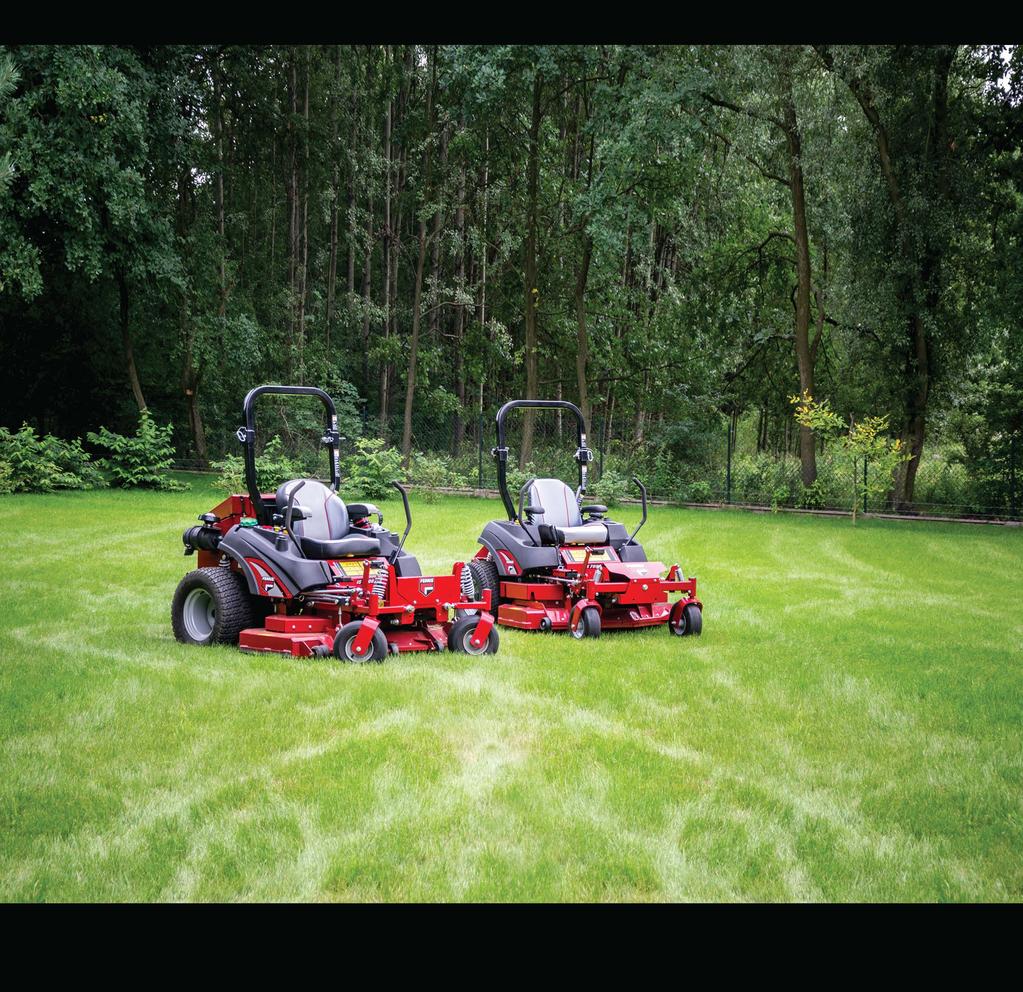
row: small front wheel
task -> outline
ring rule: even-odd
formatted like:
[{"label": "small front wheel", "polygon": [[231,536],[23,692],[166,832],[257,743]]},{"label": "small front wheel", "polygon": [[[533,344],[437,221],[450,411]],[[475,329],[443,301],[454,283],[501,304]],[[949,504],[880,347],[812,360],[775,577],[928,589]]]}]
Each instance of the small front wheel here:
[{"label": "small front wheel", "polygon": [[369,646],[361,655],[355,649],[355,641],[363,626],[363,621],[353,621],[346,624],[339,629],[334,639],[333,652],[336,658],[342,662],[363,663],[371,661],[382,662],[388,654],[388,643],[383,631],[379,627],[374,631]]},{"label": "small front wheel", "polygon": [[447,643],[448,649],[454,652],[474,655],[495,654],[499,645],[499,636],[496,625],[492,626],[486,640],[481,640],[475,636],[480,621],[478,617],[473,615],[460,617],[453,623],[449,631]]},{"label": "small front wheel", "polygon": [[576,624],[571,629],[572,636],[577,639],[582,639],[586,637],[599,637],[601,632],[601,623],[600,614],[596,607],[589,606],[583,609]]},{"label": "small front wheel", "polygon": [[702,610],[695,604],[690,603],[685,605],[680,611],[672,611],[672,616],[669,620],[668,626],[671,633],[676,636],[700,635],[702,631]]}]

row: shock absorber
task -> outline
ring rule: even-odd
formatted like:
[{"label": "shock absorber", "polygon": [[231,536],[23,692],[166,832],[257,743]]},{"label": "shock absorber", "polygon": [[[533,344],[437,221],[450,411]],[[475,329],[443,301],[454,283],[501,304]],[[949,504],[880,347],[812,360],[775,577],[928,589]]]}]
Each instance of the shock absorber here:
[{"label": "shock absorber", "polygon": [[474,584],[468,564],[464,563],[460,575],[460,584],[462,597],[464,601],[474,601],[476,597]]},{"label": "shock absorber", "polygon": [[388,585],[388,575],[389,567],[385,561],[377,572],[372,589],[372,594],[376,595],[380,600],[384,600],[386,596]]}]

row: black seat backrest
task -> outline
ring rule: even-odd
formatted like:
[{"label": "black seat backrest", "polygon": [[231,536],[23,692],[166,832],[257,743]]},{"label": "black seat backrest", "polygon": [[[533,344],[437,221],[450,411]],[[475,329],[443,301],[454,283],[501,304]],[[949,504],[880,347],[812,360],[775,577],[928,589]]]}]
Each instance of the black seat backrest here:
[{"label": "black seat backrest", "polygon": [[307,519],[293,521],[292,529],[296,536],[313,538],[319,540],[338,540],[349,534],[350,524],[348,510],[343,500],[325,484],[317,480],[294,479],[282,484],[276,492],[277,511],[283,515],[286,511],[291,492],[300,482],[305,482],[295,497],[295,504],[303,506],[310,515]]}]

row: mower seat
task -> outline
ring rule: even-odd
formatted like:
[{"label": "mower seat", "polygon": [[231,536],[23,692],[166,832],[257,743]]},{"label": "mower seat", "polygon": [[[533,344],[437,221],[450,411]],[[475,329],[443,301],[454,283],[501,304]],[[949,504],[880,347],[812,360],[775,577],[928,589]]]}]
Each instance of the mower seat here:
[{"label": "mower seat", "polygon": [[306,557],[314,559],[332,559],[380,554],[380,539],[361,533],[351,533],[350,520],[347,508],[343,500],[327,486],[317,480],[295,480],[283,483],[276,492],[276,505],[279,513],[285,514],[292,489],[301,481],[305,483],[296,497],[296,503],[302,506],[308,515],[305,519],[292,521],[292,531]]},{"label": "mower seat", "polygon": [[557,479],[545,478],[534,480],[529,489],[528,496],[530,505],[542,507],[544,512],[531,514],[532,523],[538,524],[541,538],[545,544],[608,544],[608,530],[603,523],[595,521],[584,523],[575,494],[565,483]]}]

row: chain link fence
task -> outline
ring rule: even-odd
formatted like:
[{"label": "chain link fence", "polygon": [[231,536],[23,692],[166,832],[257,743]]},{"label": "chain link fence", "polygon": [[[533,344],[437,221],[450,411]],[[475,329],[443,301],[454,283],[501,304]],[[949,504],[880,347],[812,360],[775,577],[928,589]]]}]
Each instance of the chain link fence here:
[{"label": "chain link fence", "polygon": [[[638,426],[633,419],[623,425],[598,413],[592,419],[587,441],[594,454],[589,477],[589,494],[610,505],[638,497],[633,475],[643,480],[652,499],[683,505],[733,505],[771,509],[851,512],[855,491],[858,512],[991,520],[1020,520],[1023,512],[1018,469],[1023,440],[1012,434],[993,437],[990,458],[982,465],[968,465],[961,455],[931,445],[918,469],[912,510],[896,509],[886,491],[865,497],[866,482],[874,483],[870,464],[854,464],[827,449],[817,452],[817,481],[811,488],[803,487],[794,429],[780,450],[758,450],[754,430],[726,418],[689,425],[660,421]],[[411,427],[411,452],[400,472],[411,484],[425,488],[491,492],[496,488],[495,408],[457,411],[445,417],[414,416]],[[556,477],[576,484],[577,425],[569,411],[516,409],[506,420],[509,486],[515,491],[529,476]],[[269,459],[280,453],[303,472],[326,478],[328,465],[319,441],[323,407],[305,398],[266,398],[257,420],[258,452]],[[385,424],[363,408],[341,415],[342,468],[375,449],[391,450],[396,471],[404,428],[401,416],[390,417]],[[209,461],[241,456],[233,424],[208,433]],[[195,460],[178,461],[176,468],[201,468]]]}]

